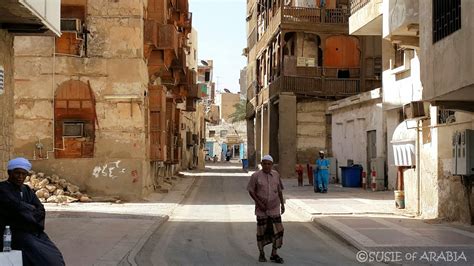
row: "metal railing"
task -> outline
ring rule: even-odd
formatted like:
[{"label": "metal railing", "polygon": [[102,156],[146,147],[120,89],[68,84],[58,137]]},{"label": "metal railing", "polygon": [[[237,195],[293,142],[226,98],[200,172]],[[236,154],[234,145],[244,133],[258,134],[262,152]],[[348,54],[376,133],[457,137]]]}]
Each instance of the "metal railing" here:
[{"label": "metal railing", "polygon": [[353,14],[357,11],[362,8],[370,2],[372,0],[351,0],[350,3],[350,10],[351,14]]},{"label": "metal railing", "polygon": [[348,24],[349,12],[347,9],[334,9],[297,7],[283,6],[282,22],[287,23],[313,23],[324,24]]}]

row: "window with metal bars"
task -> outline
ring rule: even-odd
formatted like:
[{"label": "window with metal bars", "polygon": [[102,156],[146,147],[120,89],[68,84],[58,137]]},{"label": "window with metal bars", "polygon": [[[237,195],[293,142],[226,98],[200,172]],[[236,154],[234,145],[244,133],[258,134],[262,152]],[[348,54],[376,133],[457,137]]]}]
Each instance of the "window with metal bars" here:
[{"label": "window with metal bars", "polygon": [[440,40],[453,33],[461,28],[461,0],[432,0],[433,6],[433,44]]}]

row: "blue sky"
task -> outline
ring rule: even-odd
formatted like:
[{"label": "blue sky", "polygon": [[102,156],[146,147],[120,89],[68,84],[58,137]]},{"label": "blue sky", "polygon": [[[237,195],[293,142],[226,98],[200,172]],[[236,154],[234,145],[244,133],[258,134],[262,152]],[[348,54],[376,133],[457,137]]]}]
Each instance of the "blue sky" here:
[{"label": "blue sky", "polygon": [[206,59],[214,59],[214,80],[217,84],[217,89],[222,90],[226,88],[233,92],[237,92],[240,90],[239,85],[240,70],[246,65],[246,58],[242,55],[242,51],[246,46],[246,26],[245,22],[246,10],[246,0],[189,0],[190,6],[190,10],[193,14],[193,27],[198,31],[198,56],[199,60]]}]

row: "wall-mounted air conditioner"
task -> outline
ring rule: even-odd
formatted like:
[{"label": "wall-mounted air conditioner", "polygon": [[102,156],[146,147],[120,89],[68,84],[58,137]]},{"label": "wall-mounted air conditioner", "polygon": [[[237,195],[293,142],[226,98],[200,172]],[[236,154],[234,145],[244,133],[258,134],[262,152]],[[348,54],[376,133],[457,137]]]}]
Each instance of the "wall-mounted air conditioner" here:
[{"label": "wall-mounted air conditioner", "polygon": [[420,117],[424,117],[425,115],[424,103],[421,101],[413,101],[403,106],[403,110],[404,114],[407,119],[411,119]]},{"label": "wall-mounted air conditioner", "polygon": [[61,32],[82,32],[82,23],[80,19],[74,18],[62,18],[61,21]]}]

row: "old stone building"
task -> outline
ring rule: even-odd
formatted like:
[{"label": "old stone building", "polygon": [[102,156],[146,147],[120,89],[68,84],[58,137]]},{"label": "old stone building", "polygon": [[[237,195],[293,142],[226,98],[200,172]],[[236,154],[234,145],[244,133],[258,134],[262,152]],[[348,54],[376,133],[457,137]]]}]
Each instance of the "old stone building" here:
[{"label": "old stone building", "polygon": [[0,5],[0,180],[6,178],[7,162],[15,155],[13,143],[14,133],[14,112],[15,108],[14,101],[14,74],[15,70],[14,57],[14,36],[30,35],[47,35],[52,36],[60,34],[60,9],[59,2],[47,2],[35,3],[29,0],[23,1],[9,1]]},{"label": "old stone building", "polygon": [[118,195],[126,199],[138,199],[155,189],[166,188],[163,179],[172,175],[180,168],[183,144],[183,112],[195,112],[198,97],[195,72],[188,67],[187,60],[190,48],[188,42],[192,22],[187,0],[172,1],[154,0],[113,1],[65,0],[61,3],[61,37],[21,37],[15,39],[15,95],[14,144],[15,154],[24,156],[32,160],[35,168],[41,171],[54,172],[69,179],[92,194]]},{"label": "old stone building", "polygon": [[348,35],[349,1],[247,1],[247,19],[248,45],[245,52],[248,58],[247,68],[248,130],[249,163],[252,167],[263,155],[269,153],[274,157],[283,177],[295,176],[294,170],[296,163],[313,163],[319,150],[326,150],[332,157],[331,142],[331,117],[326,110],[332,101],[380,87],[379,68],[381,50],[376,48],[380,40],[372,37],[357,37]]}]

